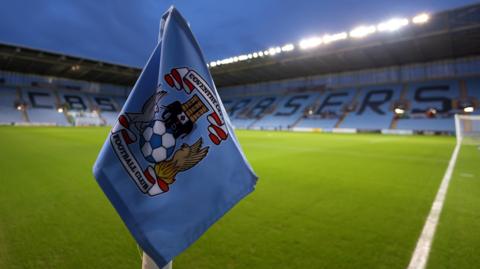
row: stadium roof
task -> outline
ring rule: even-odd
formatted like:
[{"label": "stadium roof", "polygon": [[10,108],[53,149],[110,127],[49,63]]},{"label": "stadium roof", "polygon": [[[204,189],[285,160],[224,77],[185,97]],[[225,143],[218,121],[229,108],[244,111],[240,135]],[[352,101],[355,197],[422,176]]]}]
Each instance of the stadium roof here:
[{"label": "stadium roof", "polygon": [[[223,87],[306,76],[407,64],[455,58],[476,55],[480,55],[480,3],[456,9],[446,11],[432,15],[428,23],[403,28],[393,32],[382,32],[363,38],[342,40],[307,50],[295,50],[271,56],[255,58],[217,66],[211,68],[211,72],[217,86]],[[0,44],[0,70],[3,70],[107,83],[126,85],[133,85],[140,72],[138,68],[49,52],[7,44]]]},{"label": "stadium roof", "polygon": [[139,75],[140,69],[136,67],[132,67],[73,56],[14,45],[8,44],[0,44],[0,70],[49,76],[91,81],[124,85],[133,85]]}]

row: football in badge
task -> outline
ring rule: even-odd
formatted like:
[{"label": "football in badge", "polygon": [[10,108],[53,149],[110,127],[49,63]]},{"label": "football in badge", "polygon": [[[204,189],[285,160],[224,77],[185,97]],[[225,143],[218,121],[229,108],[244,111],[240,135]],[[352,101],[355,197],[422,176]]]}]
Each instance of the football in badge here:
[{"label": "football in badge", "polygon": [[141,151],[146,160],[152,163],[157,163],[163,161],[169,157],[174,151],[175,147],[175,139],[170,129],[166,127],[164,122],[159,120],[154,120],[149,124],[145,127],[140,138],[140,145]]}]

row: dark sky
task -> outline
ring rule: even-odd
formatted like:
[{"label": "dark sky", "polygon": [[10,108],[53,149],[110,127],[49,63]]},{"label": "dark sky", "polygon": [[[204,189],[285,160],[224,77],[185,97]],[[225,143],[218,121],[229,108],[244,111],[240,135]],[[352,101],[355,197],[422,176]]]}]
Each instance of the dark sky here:
[{"label": "dark sky", "polygon": [[0,17],[0,41],[122,64],[140,66],[144,64],[156,41],[160,16],[171,4],[175,5],[191,24],[192,29],[202,48],[207,60],[214,60],[265,49],[272,46],[280,46],[286,43],[297,43],[301,38],[349,30],[358,24],[374,24],[395,16],[409,17],[424,11],[433,12],[462,6],[476,2],[469,0],[365,0],[361,1],[345,0],[328,1],[274,0],[239,0],[235,1],[221,0],[160,1],[144,0],[1,0]]}]

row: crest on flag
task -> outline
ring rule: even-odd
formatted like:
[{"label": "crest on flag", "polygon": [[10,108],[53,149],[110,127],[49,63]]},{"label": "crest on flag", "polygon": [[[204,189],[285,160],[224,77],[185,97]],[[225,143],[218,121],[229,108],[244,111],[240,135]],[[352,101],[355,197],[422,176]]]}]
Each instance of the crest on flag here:
[{"label": "crest on flag", "polygon": [[[179,141],[191,134],[196,122],[205,116],[209,124],[205,132],[195,132],[196,135],[205,133],[207,139],[217,146],[228,139],[228,132],[219,102],[210,87],[198,73],[187,68],[173,68],[170,73],[164,75],[165,82],[172,88],[182,92],[187,98],[186,102],[175,101],[165,105],[163,100],[169,93],[159,86],[154,94],[147,99],[143,105],[141,111],[123,111],[111,132],[110,141],[117,156],[133,181],[142,193],[154,196],[169,191],[169,185],[173,184],[178,173],[185,171],[194,167],[206,157],[209,150],[209,146],[203,146],[204,141],[202,135],[197,138],[195,143],[189,144],[184,143],[180,145]],[[139,154],[134,154],[141,151],[141,160],[137,159]]]}]

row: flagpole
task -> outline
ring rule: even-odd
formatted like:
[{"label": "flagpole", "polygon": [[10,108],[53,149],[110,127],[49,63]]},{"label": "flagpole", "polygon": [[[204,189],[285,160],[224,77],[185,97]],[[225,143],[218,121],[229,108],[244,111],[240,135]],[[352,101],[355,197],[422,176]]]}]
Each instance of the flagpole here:
[{"label": "flagpole", "polygon": [[[142,269],[160,269],[150,257],[144,252],[143,251],[142,265]],[[171,261],[166,265],[161,269],[172,269],[172,261]]]}]

